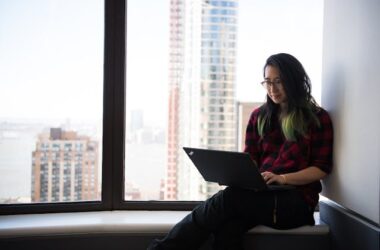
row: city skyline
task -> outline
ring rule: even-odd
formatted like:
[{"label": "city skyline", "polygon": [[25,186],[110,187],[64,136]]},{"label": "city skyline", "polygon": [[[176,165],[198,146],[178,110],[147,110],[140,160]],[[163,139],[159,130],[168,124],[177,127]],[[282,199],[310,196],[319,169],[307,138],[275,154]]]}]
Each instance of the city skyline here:
[{"label": "city skyline", "polygon": [[[85,135],[94,140],[100,141],[99,132],[97,127],[90,124],[74,124],[67,121],[64,123],[49,123],[48,121],[42,122],[35,122],[15,120],[9,120],[5,121],[0,119],[0,171],[1,175],[0,186],[0,202],[13,200],[13,202],[31,202],[32,184],[32,165],[33,159],[32,155],[41,134],[48,134],[51,127],[60,128],[68,131],[73,130],[80,135]],[[99,143],[99,151],[101,152],[102,145]],[[102,155],[97,154],[100,159]],[[101,172],[97,173],[101,176]]]}]

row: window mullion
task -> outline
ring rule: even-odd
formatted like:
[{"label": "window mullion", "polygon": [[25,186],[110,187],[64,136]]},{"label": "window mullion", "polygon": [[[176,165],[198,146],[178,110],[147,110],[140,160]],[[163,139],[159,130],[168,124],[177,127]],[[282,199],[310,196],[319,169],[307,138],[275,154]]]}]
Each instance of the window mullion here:
[{"label": "window mullion", "polygon": [[104,157],[103,162],[102,201],[107,209],[115,209],[119,208],[123,198],[124,166],[124,125],[125,121],[124,117],[125,109],[125,0],[116,0],[112,1],[105,1],[105,42],[104,75],[104,122],[104,134],[103,151]]}]

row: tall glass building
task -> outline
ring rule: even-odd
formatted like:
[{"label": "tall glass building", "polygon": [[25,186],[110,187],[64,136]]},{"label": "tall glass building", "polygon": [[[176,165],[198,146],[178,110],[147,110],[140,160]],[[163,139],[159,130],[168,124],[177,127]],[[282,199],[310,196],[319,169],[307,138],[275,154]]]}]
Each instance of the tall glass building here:
[{"label": "tall glass building", "polygon": [[182,150],[182,146],[189,146],[213,149],[228,150],[236,150],[237,146],[236,133],[237,135],[235,80],[237,33],[237,12],[238,0],[225,1],[217,0],[213,1],[201,0],[172,0],[171,5],[171,28],[169,103],[168,160],[168,167],[166,183],[166,198],[182,200],[197,200],[207,198],[220,188],[216,185],[205,183]]}]

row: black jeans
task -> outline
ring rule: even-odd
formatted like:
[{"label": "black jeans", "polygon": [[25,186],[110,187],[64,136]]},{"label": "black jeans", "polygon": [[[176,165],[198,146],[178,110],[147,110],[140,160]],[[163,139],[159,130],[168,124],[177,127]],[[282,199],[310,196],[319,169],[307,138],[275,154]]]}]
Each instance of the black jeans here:
[{"label": "black jeans", "polygon": [[156,249],[156,250],[163,249],[167,250],[171,249],[192,250],[199,249],[202,245],[210,236],[213,237],[213,249],[243,249],[242,244],[242,238],[249,229],[257,225],[265,225],[280,229],[287,229],[296,227],[307,224],[314,225],[313,210],[304,201],[299,191],[295,190],[285,191],[268,191],[258,192],[237,188],[227,187],[196,207],[193,211],[174,226],[164,239],[160,240],[155,240],[148,248],[149,250]]}]

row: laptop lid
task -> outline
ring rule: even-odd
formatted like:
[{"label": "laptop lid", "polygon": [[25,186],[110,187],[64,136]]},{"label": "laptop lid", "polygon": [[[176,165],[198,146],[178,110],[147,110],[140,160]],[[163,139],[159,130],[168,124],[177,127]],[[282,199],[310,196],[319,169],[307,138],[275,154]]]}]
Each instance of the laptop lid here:
[{"label": "laptop lid", "polygon": [[232,186],[259,191],[260,190],[267,190],[290,189],[295,188],[287,185],[267,185],[260,173],[255,161],[253,161],[248,153],[215,150],[195,148],[187,147],[183,147],[184,150],[204,179],[209,182],[214,182],[226,186]]}]

